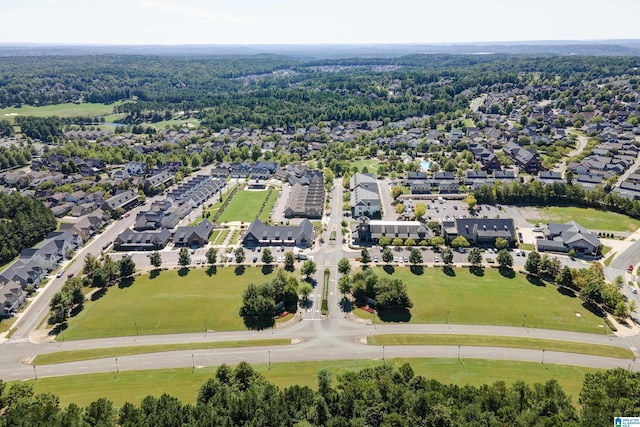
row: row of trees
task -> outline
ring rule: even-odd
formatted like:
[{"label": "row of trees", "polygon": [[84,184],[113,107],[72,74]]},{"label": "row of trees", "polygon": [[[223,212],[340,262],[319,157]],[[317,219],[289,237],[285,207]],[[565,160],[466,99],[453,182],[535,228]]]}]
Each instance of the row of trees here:
[{"label": "row of trees", "polygon": [[320,370],[316,389],[296,384],[282,389],[269,382],[249,364],[242,362],[233,368],[223,364],[199,389],[194,403],[186,404],[167,394],[145,397],[139,405],[126,403],[117,409],[109,399],[101,398],[82,408],[72,403],[61,409],[59,397],[50,393],[34,394],[32,382],[17,382],[8,387],[0,379],[0,426],[89,426],[112,427],[118,426],[169,427],[186,425],[245,426],[277,427],[299,425],[338,427],[369,426],[421,426],[434,427],[473,426],[580,426],[589,427],[610,425],[615,416],[636,416],[640,410],[637,391],[640,387],[640,374],[619,369],[586,374],[577,401],[581,409],[575,407],[571,398],[555,380],[530,385],[520,380],[508,385],[502,381],[479,386],[446,384],[416,374],[408,362],[396,369],[388,363],[357,371],[349,371],[334,378],[328,370]]},{"label": "row of trees", "polygon": [[49,324],[57,324],[64,323],[68,318],[71,313],[78,312],[84,307],[84,296],[83,287],[96,287],[104,291],[108,286],[132,276],[135,272],[136,267],[134,262],[130,256],[126,256],[116,262],[108,254],[100,259],[91,254],[86,254],[84,261],[82,276],[69,277],[59,292],[55,293],[50,302],[50,306],[51,314],[49,320]]}]

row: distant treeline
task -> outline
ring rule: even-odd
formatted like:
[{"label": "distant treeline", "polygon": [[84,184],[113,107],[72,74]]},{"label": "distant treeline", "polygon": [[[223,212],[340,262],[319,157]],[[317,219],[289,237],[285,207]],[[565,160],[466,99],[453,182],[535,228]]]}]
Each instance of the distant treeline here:
[{"label": "distant treeline", "polygon": [[526,74],[535,74],[536,81],[560,82],[567,84],[619,75],[635,75],[640,64],[639,57],[617,57],[561,56],[533,57],[518,55],[413,55],[396,58],[359,58],[312,61],[273,55],[237,57],[179,57],[107,55],[103,56],[33,57],[7,57],[0,64],[0,107],[28,105],[47,105],[81,101],[101,103],[129,100],[137,101],[118,107],[118,111],[126,114],[118,121],[130,125],[169,119],[176,111],[198,111],[203,124],[214,129],[249,126],[266,127],[304,126],[322,121],[371,120],[400,120],[405,118],[467,109],[472,96],[493,85],[512,84],[524,86],[532,83]]}]

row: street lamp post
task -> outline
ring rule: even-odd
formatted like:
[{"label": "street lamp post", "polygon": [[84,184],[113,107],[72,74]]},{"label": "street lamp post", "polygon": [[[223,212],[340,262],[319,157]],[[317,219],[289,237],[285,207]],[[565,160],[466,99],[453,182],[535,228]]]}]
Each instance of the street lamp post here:
[{"label": "street lamp post", "polygon": [[382,359],[384,363],[385,360],[385,347],[383,344],[382,349]]},{"label": "street lamp post", "polygon": [[270,370],[271,361],[270,358],[270,350],[268,350],[268,370]]},{"label": "street lamp post", "polygon": [[36,382],[38,380],[36,368],[36,365],[33,365],[34,374]]},{"label": "street lamp post", "polygon": [[193,374],[195,369],[194,354],[192,354],[192,374]]},{"label": "street lamp post", "polygon": [[545,351],[546,350],[542,349],[542,362],[541,362],[544,366],[544,361]]},{"label": "street lamp post", "polygon": [[119,371],[118,358],[115,358],[117,373],[118,375],[119,373]]},{"label": "street lamp post", "polygon": [[523,319],[523,323],[522,324],[524,329],[525,325],[526,317],[526,313],[524,313]]}]

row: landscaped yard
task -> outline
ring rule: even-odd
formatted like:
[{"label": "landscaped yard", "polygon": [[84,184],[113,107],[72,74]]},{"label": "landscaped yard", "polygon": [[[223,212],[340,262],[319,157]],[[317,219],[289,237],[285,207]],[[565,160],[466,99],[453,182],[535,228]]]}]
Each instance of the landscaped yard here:
[{"label": "landscaped yard", "polygon": [[362,169],[365,165],[368,169],[369,173],[374,173],[377,171],[379,163],[380,163],[378,159],[372,158],[368,158],[364,159],[361,159],[354,161],[350,163],[351,167],[356,166],[361,173]]},{"label": "landscaped yard", "polygon": [[[448,323],[522,326],[524,319],[526,327],[576,331],[594,333],[603,333],[601,319],[583,307],[580,299],[563,295],[553,285],[539,286],[529,282],[525,275],[517,274],[512,278],[503,277],[495,268],[484,268],[482,276],[477,276],[462,268],[453,269],[454,274],[450,277],[440,268],[425,268],[423,275],[415,275],[407,268],[396,268],[392,277],[402,279],[407,286],[409,295],[414,306],[410,311],[409,323],[446,323],[448,314]],[[387,275],[382,268],[375,269],[380,276]]]},{"label": "landscaped yard", "polygon": [[268,191],[253,191],[243,190],[238,192],[230,202],[225,210],[219,218],[220,223],[235,221],[248,222],[252,222],[258,214],[263,203],[267,197]]},{"label": "landscaped yard", "polygon": [[[39,393],[50,392],[60,397],[60,404],[64,407],[72,402],[84,406],[101,397],[105,397],[113,401],[117,407],[128,401],[138,405],[144,397],[150,394],[157,396],[167,393],[178,398],[186,403],[195,403],[197,391],[205,381],[214,375],[217,367],[196,368],[193,372],[191,368],[137,371],[122,371],[115,377],[114,372],[86,375],[40,378],[34,384],[34,392]],[[556,379],[575,404],[586,373],[598,372],[597,369],[570,366],[524,362],[463,359],[461,364],[457,359],[386,359],[386,363],[399,367],[402,363],[409,362],[416,374],[448,384],[469,385],[477,386],[498,381],[505,381],[509,385],[521,379],[530,384]],[[348,371],[374,367],[382,362],[374,360],[349,360],[294,363],[276,363],[252,366],[272,382],[281,387],[288,387],[295,384],[317,388],[317,373],[322,369],[329,370],[334,378]],[[196,365],[201,362],[196,359]]]},{"label": "landscaped yard", "polygon": [[640,221],[622,214],[589,208],[573,207],[540,207],[534,210],[531,208],[525,208],[527,221],[534,223],[546,223],[550,222],[563,223],[570,221],[575,221],[587,229],[596,230],[627,232],[632,232],[640,227]]},{"label": "landscaped yard", "polygon": [[216,331],[246,329],[242,319],[238,314],[242,300],[242,293],[249,282],[262,283],[271,279],[275,273],[265,276],[259,268],[247,268],[242,275],[235,275],[235,268],[217,267],[215,274],[208,276],[208,268],[192,268],[185,277],[180,277],[179,270],[161,271],[157,277],[153,278],[148,275],[138,276],[131,286],[123,288],[111,287],[104,296],[95,301],[88,302],[81,313],[69,321],[69,327],[63,332],[64,340],[70,340],[132,335],[136,335],[136,323],[140,335],[145,335],[204,331],[206,322],[206,329]]},{"label": "landscaped yard", "polygon": [[111,114],[114,106],[122,104],[124,102],[117,102],[112,104],[90,103],[69,103],[54,105],[49,105],[37,107],[26,105],[20,108],[11,107],[0,109],[0,119],[12,118],[15,114],[23,116],[33,116],[42,117],[57,116],[61,117],[84,116],[105,116]]}]

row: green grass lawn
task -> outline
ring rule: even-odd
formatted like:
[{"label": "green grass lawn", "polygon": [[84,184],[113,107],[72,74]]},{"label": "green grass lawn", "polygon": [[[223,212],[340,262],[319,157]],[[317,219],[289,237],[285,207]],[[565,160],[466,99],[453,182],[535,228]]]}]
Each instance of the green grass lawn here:
[{"label": "green grass lawn", "polygon": [[131,355],[144,354],[174,351],[246,347],[285,345],[291,344],[291,340],[287,339],[266,339],[264,340],[236,341],[192,343],[134,346],[98,348],[85,350],[80,350],[62,351],[37,355],[30,364],[35,365],[42,365],[63,363],[76,361],[116,357]]},{"label": "green grass lawn", "polygon": [[526,220],[532,223],[546,223],[550,222],[563,223],[574,220],[587,229],[625,232],[632,232],[636,230],[640,227],[640,221],[625,215],[617,213],[598,210],[590,208],[572,207],[539,207],[537,213],[538,217]]},{"label": "green grass lawn", "polygon": [[[101,397],[105,397],[113,401],[117,407],[128,401],[137,404],[149,394],[159,396],[163,393],[171,394],[186,403],[195,403],[197,391],[206,380],[215,374],[216,367],[197,368],[192,372],[191,368],[121,372],[116,377],[115,372],[97,374],[41,378],[34,384],[34,392],[39,393],[50,392],[60,397],[60,403],[63,407],[72,402],[84,406]],[[504,380],[508,385],[520,379],[530,384],[544,382],[551,379],[556,379],[568,395],[572,396],[575,403],[586,373],[598,372],[596,369],[570,366],[524,362],[463,359],[461,363],[454,359],[387,359],[386,362],[398,367],[407,361],[411,364],[416,374],[448,384],[469,385],[477,386]],[[334,378],[348,371],[374,367],[383,362],[376,360],[348,360],[346,361],[330,361],[271,364],[270,368],[266,365],[253,365],[254,369],[263,374],[268,380],[281,387],[288,387],[295,384],[317,388],[317,374],[322,368],[330,371]]]},{"label": "green grass lawn", "polygon": [[[410,311],[409,323],[445,323],[448,317],[449,323],[521,326],[526,312],[526,327],[542,328],[593,333],[603,333],[601,319],[583,307],[580,299],[562,295],[554,285],[539,286],[530,283],[523,274],[515,274],[513,278],[503,277],[495,268],[484,268],[481,276],[474,275],[467,269],[459,268],[453,270],[454,275],[450,276],[444,273],[441,268],[425,268],[423,275],[415,275],[407,268],[396,268],[392,277],[402,279],[407,286],[409,295],[414,306]],[[381,276],[387,275],[381,267],[373,269]]]},{"label": "green grass lawn", "polygon": [[224,230],[222,229],[214,229],[210,236],[209,237],[208,241],[216,245],[216,241],[220,235]]},{"label": "green grass lawn", "polygon": [[4,318],[0,320],[0,333],[2,333],[6,332],[10,329],[17,319],[16,317],[12,317],[10,318]]},{"label": "green grass lawn", "polygon": [[379,163],[380,163],[378,159],[372,158],[368,158],[364,159],[359,159],[355,161],[350,162],[350,167],[356,166],[358,169],[358,171],[362,171],[362,168],[366,166],[368,169],[369,173],[373,173],[377,172],[378,167]]},{"label": "green grass lawn", "polygon": [[237,192],[219,219],[220,223],[235,221],[250,222],[254,220],[267,196],[268,192],[267,190],[261,191],[253,191],[243,190]]},{"label": "green grass lawn", "polygon": [[271,217],[271,213],[277,201],[279,191],[275,190],[274,189],[268,197],[266,201],[265,208],[260,216],[260,220],[265,223],[269,221]]},{"label": "green grass lawn", "polygon": [[[114,106],[120,105],[124,102],[117,102],[112,104],[90,103],[69,103],[54,105],[50,105],[38,107],[32,106],[24,106],[20,108],[11,107],[0,109],[0,118],[12,118],[14,114],[25,116],[47,117],[52,116],[66,117],[81,116],[105,116],[111,114]],[[102,124],[96,124],[97,127]]]},{"label": "green grass lawn", "polygon": [[612,346],[554,340],[516,337],[454,334],[399,334],[395,335],[374,335],[367,338],[369,345],[450,345],[516,348],[555,351],[627,359],[633,359],[634,355],[632,351],[626,348]]},{"label": "green grass lawn", "polygon": [[156,278],[146,275],[138,277],[132,285],[122,289],[115,286],[109,289],[104,296],[95,301],[88,302],[82,312],[69,320],[69,326],[63,333],[65,340],[72,340],[132,335],[136,334],[135,323],[137,323],[139,334],[145,335],[204,331],[204,324],[206,319],[207,329],[215,331],[246,329],[242,319],[238,314],[242,300],[241,296],[248,283],[262,283],[271,279],[274,273],[265,277],[260,268],[247,268],[241,276],[236,275],[234,268],[218,267],[215,275],[207,276],[208,268],[192,268],[184,278],[179,276],[179,270],[161,271]]}]

